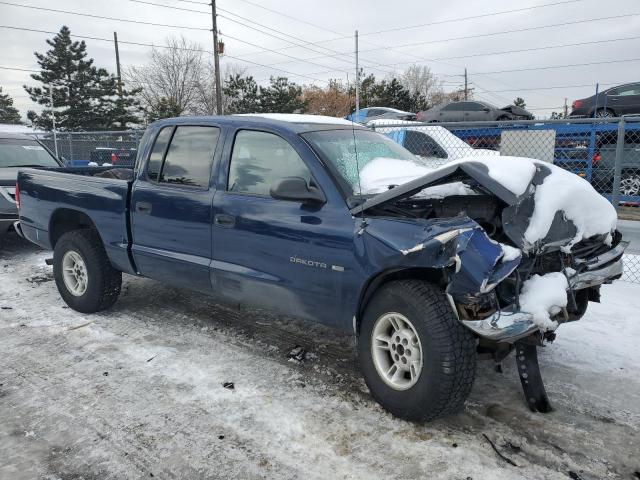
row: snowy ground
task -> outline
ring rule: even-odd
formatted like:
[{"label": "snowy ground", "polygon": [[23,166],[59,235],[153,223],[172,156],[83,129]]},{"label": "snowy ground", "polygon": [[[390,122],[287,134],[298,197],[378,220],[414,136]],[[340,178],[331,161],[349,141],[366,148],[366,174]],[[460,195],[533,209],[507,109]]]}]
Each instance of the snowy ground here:
[{"label": "snowy ground", "polygon": [[[640,478],[640,460],[640,285],[621,283],[603,288],[603,304],[593,305],[584,320],[560,327],[557,341],[543,350],[540,362],[555,412],[546,415],[530,413],[524,404],[511,357],[504,362],[503,374],[495,372],[492,363],[481,362],[466,410],[457,416],[419,426],[393,418],[373,402],[360,378],[355,360],[353,338],[318,327],[254,312],[245,312],[218,307],[204,296],[163,286],[153,281],[126,277],[122,296],[112,311],[88,316],[66,309],[56,291],[46,254],[13,239],[0,252],[0,479],[211,478],[286,478],[573,479]],[[301,363],[287,358],[296,345],[310,352]],[[483,435],[517,465],[513,466],[498,457]],[[235,389],[222,388],[223,382],[234,382]]]}]

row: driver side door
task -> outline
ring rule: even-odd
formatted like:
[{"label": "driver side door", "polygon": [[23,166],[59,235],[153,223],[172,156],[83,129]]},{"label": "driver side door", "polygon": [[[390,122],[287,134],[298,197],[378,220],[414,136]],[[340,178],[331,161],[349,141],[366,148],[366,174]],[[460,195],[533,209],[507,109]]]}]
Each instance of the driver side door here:
[{"label": "driver side door", "polygon": [[[345,260],[352,252],[354,226],[345,205],[333,203],[330,199],[323,204],[271,198],[270,189],[278,181],[287,177],[301,177],[316,188],[320,188],[302,157],[289,141],[275,133],[256,130],[238,130],[235,134],[224,177],[220,180],[213,204],[213,246],[212,279],[215,294],[234,304],[251,304],[265,309],[328,323],[341,321],[341,285]],[[316,160],[307,156],[306,161]]]}]

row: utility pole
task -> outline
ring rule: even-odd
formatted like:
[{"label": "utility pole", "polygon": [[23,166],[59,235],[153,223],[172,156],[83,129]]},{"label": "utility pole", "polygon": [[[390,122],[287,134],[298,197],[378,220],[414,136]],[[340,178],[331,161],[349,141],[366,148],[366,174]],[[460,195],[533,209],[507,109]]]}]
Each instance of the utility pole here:
[{"label": "utility pole", "polygon": [[467,70],[465,67],[464,72],[464,97],[465,101],[468,100],[468,79]]},{"label": "utility pole", "polygon": [[565,96],[564,103],[564,118],[568,118],[568,108],[567,99]]},{"label": "utility pole", "polygon": [[216,94],[216,111],[218,115],[222,115],[222,96],[220,76],[219,54],[218,43],[217,15],[216,10],[216,0],[211,0],[212,20],[212,26],[214,49],[215,84]]},{"label": "utility pole", "polygon": [[355,56],[356,78],[356,95],[355,118],[359,120],[360,98],[359,63],[359,57],[358,59],[359,54],[358,43],[358,30],[355,30]]},{"label": "utility pole", "polygon": [[118,91],[120,96],[122,97],[122,83],[121,72],[119,52],[117,34],[118,33],[114,31],[113,33],[114,37],[114,41],[116,61],[116,66],[118,85]]}]

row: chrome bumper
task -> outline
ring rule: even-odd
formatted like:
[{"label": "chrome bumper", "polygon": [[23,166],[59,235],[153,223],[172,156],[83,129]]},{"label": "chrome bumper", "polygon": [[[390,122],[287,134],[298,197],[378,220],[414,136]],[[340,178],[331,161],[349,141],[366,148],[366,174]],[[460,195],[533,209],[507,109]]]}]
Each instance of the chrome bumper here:
[{"label": "chrome bumper", "polygon": [[[495,313],[489,317],[482,320],[460,320],[465,326],[481,337],[491,340],[502,342],[512,343],[533,333],[539,328],[532,320],[532,315],[526,312],[503,311]],[[616,247],[599,256],[580,262],[587,266],[586,270],[569,277],[569,284],[573,291],[600,285],[620,277],[623,272],[623,261],[621,257],[629,242],[620,242]]]},{"label": "chrome bumper", "polygon": [[533,323],[532,319],[532,315],[526,312],[508,312],[503,311],[495,313],[486,319],[480,320],[462,320],[462,324],[481,337],[490,340],[502,342],[512,343],[521,338],[526,337],[538,330],[538,326]]}]

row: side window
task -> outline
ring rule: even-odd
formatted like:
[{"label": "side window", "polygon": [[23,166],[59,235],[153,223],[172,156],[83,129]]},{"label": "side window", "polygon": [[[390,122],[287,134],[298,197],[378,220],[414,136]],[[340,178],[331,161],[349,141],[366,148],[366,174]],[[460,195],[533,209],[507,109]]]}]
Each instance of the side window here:
[{"label": "side window", "polygon": [[275,182],[285,177],[295,176],[304,178],[309,182],[311,178],[310,172],[302,160],[290,144],[279,136],[269,133],[256,131],[242,130],[236,134],[230,165],[227,191],[268,196],[270,189]]},{"label": "side window", "polygon": [[369,117],[378,116],[384,113],[384,111],[380,109],[368,109],[367,112],[366,116]]},{"label": "side window", "polygon": [[447,159],[447,154],[443,148],[430,136],[423,132],[408,130],[407,129],[405,139],[405,148],[415,155],[424,157]]},{"label": "side window", "polygon": [[447,106],[442,109],[445,111],[463,111],[464,109],[464,103],[458,102],[454,102],[456,103],[451,103],[447,105]]},{"label": "side window", "polygon": [[209,183],[213,158],[220,132],[219,128],[206,126],[179,126],[174,134],[167,152],[159,182],[207,188]]},{"label": "side window", "polygon": [[173,127],[169,126],[162,129],[157,136],[155,142],[151,151],[147,168],[147,176],[149,180],[158,181],[159,176],[165,151],[169,141]]},{"label": "side window", "polygon": [[624,87],[619,87],[618,90],[617,95],[623,96],[636,95],[640,95],[640,84],[635,84]]},{"label": "side window", "polygon": [[470,111],[482,111],[486,107],[485,106],[479,103],[473,102],[466,102],[466,105],[465,110]]}]

